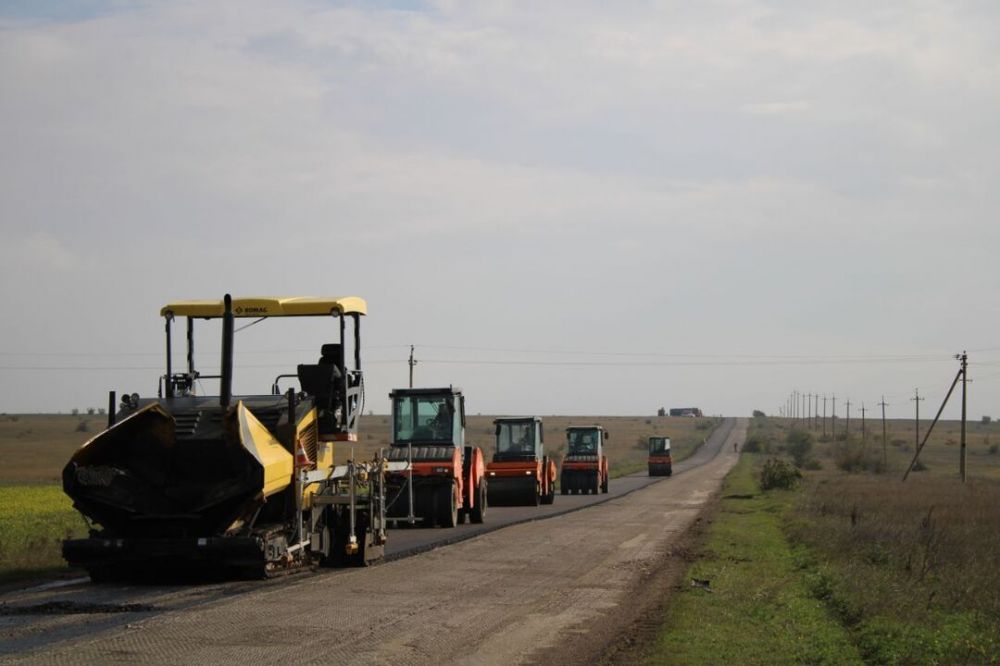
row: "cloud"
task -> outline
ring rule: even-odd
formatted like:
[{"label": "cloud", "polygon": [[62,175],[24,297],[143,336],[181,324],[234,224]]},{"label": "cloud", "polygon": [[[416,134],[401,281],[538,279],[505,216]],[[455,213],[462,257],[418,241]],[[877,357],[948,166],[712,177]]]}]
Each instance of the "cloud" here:
[{"label": "cloud", "polygon": [[811,108],[810,102],[803,100],[795,100],[793,101],[782,101],[753,103],[745,104],[741,107],[744,112],[757,115],[779,115],[801,113],[807,111]]},{"label": "cloud", "polygon": [[[1,296],[19,300],[19,285],[80,302],[91,294],[115,294],[115,327],[135,342],[156,336],[155,311],[162,301],[222,293],[359,292],[372,301],[371,331],[384,342],[477,340],[486,345],[570,345],[581,348],[863,348],[906,343],[918,348],[952,346],[956,333],[946,321],[993,298],[997,199],[997,10],[989,6],[830,4],[824,6],[744,0],[722,3],[544,3],[527,11],[516,3],[149,3],[126,8],[83,2],[77,11],[33,14],[27,4],[0,19],[0,212],[18,270],[7,267]],[[44,313],[28,312],[6,332],[7,342],[51,344],[59,323]],[[80,310],[78,342],[101,346],[108,324]],[[483,400],[517,412],[510,389],[493,387],[482,371]],[[792,372],[733,387],[733,397],[753,394],[755,383],[791,383]],[[637,404],[657,383],[650,378],[621,396],[622,405]],[[970,338],[1000,324],[992,310],[983,314]],[[579,400],[583,412],[607,405],[596,390]],[[915,327],[921,304],[932,304],[938,315]],[[453,293],[444,306],[427,297],[444,285]],[[615,303],[615,316],[596,310],[594,303]],[[522,313],[495,304],[524,303]]]}]

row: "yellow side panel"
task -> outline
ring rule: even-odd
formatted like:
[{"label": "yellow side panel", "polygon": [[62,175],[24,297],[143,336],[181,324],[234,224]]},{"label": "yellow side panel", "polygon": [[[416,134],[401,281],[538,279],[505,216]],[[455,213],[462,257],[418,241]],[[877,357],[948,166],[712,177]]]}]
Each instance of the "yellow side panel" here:
[{"label": "yellow side panel", "polygon": [[241,400],[237,406],[241,443],[256,459],[264,469],[264,486],[262,490],[265,497],[281,491],[288,487],[293,479],[294,459],[275,437],[244,406]]}]

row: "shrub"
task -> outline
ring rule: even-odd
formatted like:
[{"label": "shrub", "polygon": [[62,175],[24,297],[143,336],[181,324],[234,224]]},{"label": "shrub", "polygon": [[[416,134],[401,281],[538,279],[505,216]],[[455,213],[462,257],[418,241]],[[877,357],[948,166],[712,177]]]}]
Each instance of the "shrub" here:
[{"label": "shrub", "polygon": [[75,428],[76,432],[87,432],[89,429],[87,422],[85,420],[81,419]]},{"label": "shrub", "polygon": [[989,448],[989,454],[994,455],[996,455],[1000,449],[1000,445],[996,444],[992,444]]},{"label": "shrub", "polygon": [[748,437],[742,448],[743,451],[749,453],[766,453],[770,452],[770,442],[757,432]]},{"label": "shrub", "polygon": [[755,418],[762,418],[766,417],[766,415],[763,411],[755,409],[754,409],[751,415]]},{"label": "shrub", "polygon": [[990,416],[985,415],[981,417],[981,422],[983,425],[987,425],[991,423],[992,420]]},{"label": "shrub", "polygon": [[859,445],[855,443],[846,443],[837,446],[834,451],[834,460],[837,468],[849,473],[858,473],[867,471],[881,474],[885,471],[879,453],[874,449],[866,451]]},{"label": "shrub", "polygon": [[786,449],[793,459],[796,467],[802,468],[807,458],[811,452],[813,444],[813,438],[811,434],[805,431],[799,430],[793,430],[788,433],[786,440],[787,445]]},{"label": "shrub", "polygon": [[781,459],[770,458],[764,464],[760,474],[760,486],[762,490],[768,490],[776,488],[785,489],[794,489],[798,484],[802,476],[800,471],[788,463]]},{"label": "shrub", "polygon": [[810,457],[804,461],[802,468],[811,471],[817,471],[822,469],[822,464],[818,459],[814,457]]}]

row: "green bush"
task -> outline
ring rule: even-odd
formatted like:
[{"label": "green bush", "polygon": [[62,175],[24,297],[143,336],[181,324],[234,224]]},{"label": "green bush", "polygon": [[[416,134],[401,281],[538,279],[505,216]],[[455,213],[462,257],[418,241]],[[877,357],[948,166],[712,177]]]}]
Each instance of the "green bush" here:
[{"label": "green bush", "polygon": [[742,448],[743,451],[749,453],[769,453],[771,448],[768,440],[758,433],[754,433],[748,437]]},{"label": "green bush", "polygon": [[809,432],[793,429],[788,434],[786,438],[786,449],[793,459],[796,467],[802,468],[811,452],[813,444],[813,437]]},{"label": "green bush", "polygon": [[773,458],[769,458],[764,464],[760,474],[760,486],[762,490],[768,490],[776,488],[785,489],[794,489],[798,484],[802,476],[800,471],[796,468],[783,460]]}]

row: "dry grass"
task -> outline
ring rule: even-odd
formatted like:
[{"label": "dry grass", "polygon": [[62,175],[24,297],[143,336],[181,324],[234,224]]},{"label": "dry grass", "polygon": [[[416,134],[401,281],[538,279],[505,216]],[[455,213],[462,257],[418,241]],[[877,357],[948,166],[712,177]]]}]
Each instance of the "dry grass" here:
[{"label": "dry grass", "polygon": [[[105,418],[96,416],[46,415],[0,416],[0,458],[5,462],[0,471],[0,484],[60,482],[62,469],[77,448],[104,427]],[[614,476],[645,469],[647,451],[646,442],[650,435],[671,436],[675,459],[679,460],[691,454],[708,436],[718,423],[718,419],[643,416],[625,417],[579,417],[549,416],[544,418],[546,451],[559,459],[565,451],[565,428],[571,425],[603,424],[611,435],[607,448]],[[359,440],[353,447],[356,457],[369,457],[379,448],[390,446],[390,418],[385,415],[367,415],[362,417]],[[476,415],[467,417],[466,442],[482,447],[485,455],[492,455],[494,443],[494,416]],[[351,456],[352,445],[341,445],[337,451],[338,462]],[[81,420],[87,423],[87,432],[77,431]]]},{"label": "dry grass", "polygon": [[[815,454],[825,467],[836,467],[838,457],[850,452],[860,455],[862,450],[865,459],[870,461],[881,460],[883,452],[881,422],[875,419],[868,420],[865,440],[862,441],[860,423],[852,418],[850,440],[846,443],[840,439],[845,427],[844,420],[840,419],[837,424],[838,442],[822,442],[822,428],[815,428],[810,431],[816,440]],[[991,451],[995,445],[1000,444],[1000,422],[988,424],[969,421],[967,425],[967,469],[969,478],[1000,480],[1000,449]],[[958,474],[960,450],[960,423],[956,421],[941,421],[936,425],[931,437],[921,453],[920,460],[927,469],[924,475],[954,478]],[[887,420],[887,443],[885,447],[888,475],[900,478],[912,460],[915,449],[915,428],[912,420]],[[770,441],[772,452],[781,452],[787,435],[792,428],[790,421],[779,419],[756,420],[759,426],[758,435]],[[920,432],[923,438],[930,421],[922,421]]]},{"label": "dry grass", "polygon": [[[76,449],[106,425],[106,417],[47,414],[30,414],[26,415],[0,415],[0,460],[4,461],[0,473],[0,484],[19,483],[57,483],[61,481],[61,470]],[[86,423],[86,431],[78,430],[80,422]]]},{"label": "dry grass", "polygon": [[[881,444],[869,441],[866,447],[852,434],[850,441],[818,442],[813,451],[822,464],[820,471],[807,472],[797,508],[787,516],[786,530],[792,540],[803,545],[809,555],[803,566],[811,571],[813,591],[850,630],[866,663],[1000,663],[1000,570],[996,566],[996,554],[1000,549],[1000,457],[989,452],[990,439],[999,440],[995,425],[970,425],[968,469],[970,481],[964,485],[958,477],[958,423],[943,423],[920,456],[928,471],[913,473],[905,484],[900,479],[914,452],[895,427],[890,437],[903,440],[887,447],[888,471],[881,474]],[[759,436],[775,452],[781,452],[790,424],[770,420],[757,423]],[[845,461],[858,458],[868,461],[845,472]]]}]

